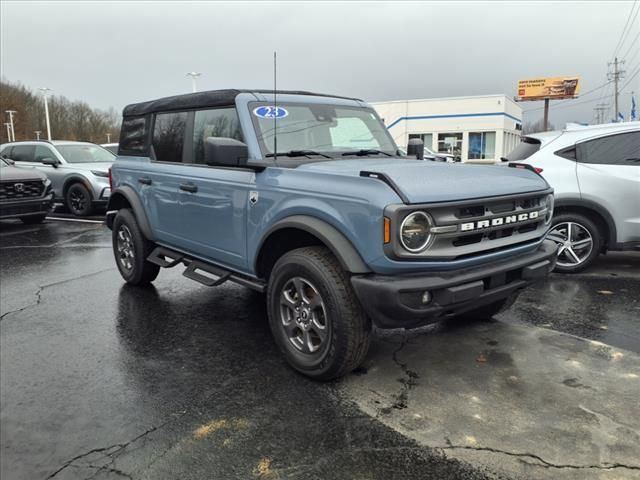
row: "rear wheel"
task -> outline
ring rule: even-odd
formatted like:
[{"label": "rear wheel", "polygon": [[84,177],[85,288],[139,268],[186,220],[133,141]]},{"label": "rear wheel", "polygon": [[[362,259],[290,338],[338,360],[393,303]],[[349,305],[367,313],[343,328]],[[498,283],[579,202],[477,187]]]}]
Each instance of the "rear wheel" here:
[{"label": "rear wheel", "polygon": [[114,220],[112,234],[113,250],[117,266],[122,276],[127,283],[135,285],[144,285],[154,281],[159,272],[160,267],[147,261],[148,256],[154,248],[154,244],[145,238],[137,223],[134,214],[128,209],[120,209]]},{"label": "rear wheel", "polygon": [[70,212],[77,216],[89,216],[93,211],[92,198],[88,189],[82,183],[74,183],[68,188],[65,199],[66,205]]},{"label": "rear wheel", "polygon": [[593,263],[600,253],[602,246],[602,235],[598,227],[593,220],[581,214],[569,212],[553,217],[553,223],[546,238],[554,241],[558,246],[558,255],[555,271],[562,273],[574,273],[582,271]]},{"label": "rear wheel", "polygon": [[279,259],[271,273],[267,296],[270,327],[277,344],[292,367],[307,376],[320,380],[330,380],[345,375],[360,365],[367,353],[370,341],[371,325],[352,289],[348,276],[331,252],[323,247],[305,247],[289,252]]}]

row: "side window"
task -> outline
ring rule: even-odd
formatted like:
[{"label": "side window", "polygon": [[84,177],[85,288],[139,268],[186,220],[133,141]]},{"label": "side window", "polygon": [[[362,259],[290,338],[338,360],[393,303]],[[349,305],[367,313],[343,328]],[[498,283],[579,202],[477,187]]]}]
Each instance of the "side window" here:
[{"label": "side window", "polygon": [[575,161],[577,159],[576,152],[576,147],[571,147],[569,148],[565,148],[565,149],[554,152],[557,155],[564,158]]},{"label": "side window", "polygon": [[166,162],[182,162],[187,116],[186,112],[156,114],[154,126],[152,143],[156,160]]},{"label": "side window", "polygon": [[134,155],[144,155],[147,151],[148,118],[143,116],[141,117],[128,117],[123,120],[120,137],[119,148],[123,153],[127,152]]},{"label": "side window", "polygon": [[240,141],[244,141],[237,113],[235,108],[221,108],[209,110],[196,111],[194,120],[193,141],[193,159],[196,164],[204,164],[204,143],[207,137],[221,137],[232,138]]},{"label": "side window", "polygon": [[588,141],[578,145],[578,161],[582,163],[597,164],[620,165],[637,165],[640,161],[640,132],[630,132],[621,134],[613,135]]},{"label": "side window", "polygon": [[43,159],[48,158],[55,159],[56,157],[54,153],[47,147],[39,145],[35,147],[34,160],[36,162],[42,162]]},{"label": "side window", "polygon": [[11,157],[14,161],[29,162],[34,162],[34,158],[35,146],[33,145],[15,145],[11,153]]}]

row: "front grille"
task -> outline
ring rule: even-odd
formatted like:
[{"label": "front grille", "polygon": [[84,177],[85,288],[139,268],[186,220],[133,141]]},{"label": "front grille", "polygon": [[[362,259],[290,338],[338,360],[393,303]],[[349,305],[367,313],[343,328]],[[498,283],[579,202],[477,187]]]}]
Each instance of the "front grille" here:
[{"label": "front grille", "polygon": [[[438,227],[456,227],[454,231],[436,234],[432,246],[421,255],[435,257],[458,258],[511,246],[539,238],[545,233],[545,194],[523,195],[513,199],[487,199],[474,202],[465,202],[461,205],[429,206],[428,211]],[[533,212],[538,212],[539,217],[520,220],[521,216],[529,215]]]},{"label": "front grille", "polygon": [[9,200],[31,198],[37,198],[43,195],[45,187],[44,182],[40,180],[29,180],[27,181],[6,181],[0,182],[0,200]]}]

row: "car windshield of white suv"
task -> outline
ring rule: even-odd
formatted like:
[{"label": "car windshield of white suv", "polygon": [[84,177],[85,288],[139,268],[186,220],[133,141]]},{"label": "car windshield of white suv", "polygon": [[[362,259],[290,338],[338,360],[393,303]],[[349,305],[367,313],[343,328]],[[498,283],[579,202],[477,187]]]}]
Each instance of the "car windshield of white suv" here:
[{"label": "car windshield of white suv", "polygon": [[99,146],[95,145],[56,145],[57,150],[68,163],[84,163],[107,162],[112,162],[116,159],[114,154]]},{"label": "car windshield of white suv", "polygon": [[[276,107],[270,104],[252,103],[250,108],[260,147],[265,157],[282,156],[340,158],[347,158],[351,156],[396,156],[398,152],[396,146],[378,117],[372,109],[321,104],[280,104]],[[274,143],[278,145],[275,153]]]}]

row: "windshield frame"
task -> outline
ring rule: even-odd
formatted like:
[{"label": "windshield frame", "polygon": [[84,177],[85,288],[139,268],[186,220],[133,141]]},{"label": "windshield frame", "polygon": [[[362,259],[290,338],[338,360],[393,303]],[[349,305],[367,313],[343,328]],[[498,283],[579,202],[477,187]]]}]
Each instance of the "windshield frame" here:
[{"label": "windshield frame", "polygon": [[[336,160],[348,160],[356,157],[364,159],[368,157],[383,158],[395,158],[399,157],[399,148],[388,130],[375,110],[371,106],[353,105],[348,105],[338,102],[324,102],[320,103],[303,101],[294,101],[289,100],[276,103],[278,107],[296,106],[309,107],[324,105],[338,109],[355,110],[366,112],[372,114],[377,122],[382,126],[381,131],[385,138],[393,148],[393,150],[380,150],[389,154],[382,153],[363,156],[357,153],[362,149],[344,150],[320,150],[311,146],[305,146],[303,150],[314,150],[318,152],[317,157],[302,156],[298,157],[301,163]],[[256,108],[262,106],[272,106],[275,102],[259,100],[247,102],[248,111],[254,131],[258,146],[262,159],[269,160],[273,160],[273,153],[267,148],[263,139],[258,117],[252,113]],[[281,157],[285,157],[288,151],[285,150],[277,152],[278,162]],[[362,148],[365,150],[372,150],[372,147]],[[325,154],[332,158],[324,158]],[[353,152],[353,157],[348,153]]]}]

